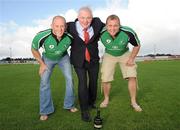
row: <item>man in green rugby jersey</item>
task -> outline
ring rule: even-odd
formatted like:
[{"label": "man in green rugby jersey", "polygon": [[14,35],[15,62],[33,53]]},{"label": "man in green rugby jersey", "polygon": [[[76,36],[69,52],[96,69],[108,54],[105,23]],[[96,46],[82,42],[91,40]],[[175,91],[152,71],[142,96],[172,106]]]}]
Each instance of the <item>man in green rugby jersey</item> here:
[{"label": "man in green rugby jersey", "polygon": [[[102,74],[101,78],[102,80],[102,84],[104,95],[104,99],[100,106],[102,108],[108,107],[107,106],[109,102],[109,97],[111,86],[111,82],[113,81],[115,68],[116,63],[119,63],[123,77],[123,78],[128,80],[128,87],[131,100],[131,105],[134,110],[140,112],[142,111],[142,109],[137,103],[136,99],[137,81],[137,74],[136,70],[137,66],[135,62],[135,58],[137,55],[139,51],[140,47],[140,42],[136,34],[131,28],[123,26],[120,25],[120,20],[118,16],[114,15],[111,15],[107,18],[106,23],[106,27],[107,28],[102,31],[101,40],[105,47],[105,53],[103,57],[102,66],[101,70]],[[133,46],[132,52],[129,51],[128,43],[131,43]]]},{"label": "man in green rugby jersey", "polygon": [[[71,112],[76,112],[77,110],[74,106],[74,102],[75,98],[74,93],[74,88],[72,78],[72,74],[70,60],[67,50],[71,43],[71,38],[69,34],[65,33],[66,27],[66,22],[63,16],[55,16],[52,21],[51,28],[40,32],[35,36],[32,42],[32,53],[33,55],[39,63],[40,65],[39,72],[40,78],[41,76],[40,87],[40,120],[46,120],[48,119],[48,115],[54,112],[54,107],[51,94],[50,87],[50,79],[53,69],[57,64],[60,69],[61,69],[65,77],[66,85],[66,91],[64,101],[64,109],[66,109],[70,111]],[[43,47],[44,50],[41,57],[39,50],[40,47]]]}]

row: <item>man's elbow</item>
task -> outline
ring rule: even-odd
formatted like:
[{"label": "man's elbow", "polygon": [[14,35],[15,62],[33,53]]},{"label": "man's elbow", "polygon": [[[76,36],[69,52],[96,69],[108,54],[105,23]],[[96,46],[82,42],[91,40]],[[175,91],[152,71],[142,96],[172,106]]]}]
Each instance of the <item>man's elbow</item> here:
[{"label": "man's elbow", "polygon": [[141,46],[139,43],[136,47],[136,48],[140,48]]},{"label": "man's elbow", "polygon": [[32,55],[33,54],[38,52],[39,51],[33,48],[31,48]]}]

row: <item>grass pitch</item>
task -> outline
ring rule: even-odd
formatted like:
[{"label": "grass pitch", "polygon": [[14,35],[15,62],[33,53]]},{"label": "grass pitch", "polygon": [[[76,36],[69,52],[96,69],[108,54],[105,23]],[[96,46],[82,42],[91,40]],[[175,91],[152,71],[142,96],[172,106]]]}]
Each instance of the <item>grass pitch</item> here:
[{"label": "grass pitch", "polygon": [[[115,76],[115,80],[113,81],[110,96],[110,102],[108,108],[104,109],[101,109],[101,115],[103,119],[103,130],[179,130],[180,128],[180,61],[161,61],[139,62],[138,65],[138,74],[139,88],[137,97],[139,104],[143,107],[143,112],[140,113],[134,112],[130,106],[128,89],[127,88],[127,81],[123,80],[119,69],[117,65]],[[24,65],[20,64],[16,65],[8,64],[10,65],[0,65],[0,130],[93,130],[93,122],[87,123],[81,121],[80,114],[80,110],[76,113],[71,113],[63,109],[63,104],[65,88],[65,83],[64,78],[60,70],[56,66],[51,78],[51,88],[55,109],[55,113],[51,115],[46,122],[39,121],[39,83],[40,79],[38,75],[38,71],[39,65]],[[74,82],[75,86],[76,100],[77,107],[79,108],[77,97],[77,78],[75,73],[73,71]],[[99,82],[97,102],[98,106],[103,99],[103,96],[100,91],[100,79]],[[92,109],[91,114],[93,118],[96,114],[96,111]]]}]

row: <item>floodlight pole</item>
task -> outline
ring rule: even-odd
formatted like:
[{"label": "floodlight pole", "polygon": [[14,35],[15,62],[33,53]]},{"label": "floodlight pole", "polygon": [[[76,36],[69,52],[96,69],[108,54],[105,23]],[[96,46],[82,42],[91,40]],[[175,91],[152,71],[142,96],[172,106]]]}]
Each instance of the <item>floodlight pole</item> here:
[{"label": "floodlight pole", "polygon": [[154,51],[154,59],[156,55],[156,45],[155,43],[153,47]]},{"label": "floodlight pole", "polygon": [[12,57],[12,49],[13,48],[9,47],[10,51],[10,60]]}]

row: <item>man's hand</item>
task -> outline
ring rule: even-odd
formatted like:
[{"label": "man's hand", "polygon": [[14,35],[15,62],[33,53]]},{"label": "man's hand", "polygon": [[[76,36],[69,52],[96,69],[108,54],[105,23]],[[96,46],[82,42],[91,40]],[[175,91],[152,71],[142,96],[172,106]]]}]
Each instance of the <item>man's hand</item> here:
[{"label": "man's hand", "polygon": [[40,64],[39,73],[40,76],[43,74],[46,69],[48,69],[46,64]]},{"label": "man's hand", "polygon": [[133,47],[133,49],[129,58],[126,64],[127,66],[131,66],[135,65],[135,58],[137,55],[139,51],[140,47],[140,45]]},{"label": "man's hand", "polygon": [[47,68],[48,70],[47,66],[42,59],[39,51],[32,48],[31,50],[33,55],[40,65],[39,72],[40,77],[44,72]]},{"label": "man's hand", "polygon": [[126,64],[127,66],[131,66],[135,65],[134,59],[133,58],[129,58]]}]

